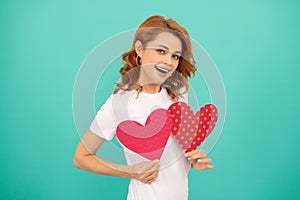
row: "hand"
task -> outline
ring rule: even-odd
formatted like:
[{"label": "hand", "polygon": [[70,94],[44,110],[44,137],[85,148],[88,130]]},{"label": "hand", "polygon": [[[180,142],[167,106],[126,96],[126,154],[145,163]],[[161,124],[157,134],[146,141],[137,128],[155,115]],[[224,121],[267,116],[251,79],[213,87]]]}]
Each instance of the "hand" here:
[{"label": "hand", "polygon": [[159,164],[160,166],[159,160],[153,160],[155,161],[148,162],[144,162],[132,165],[130,167],[132,178],[136,179],[144,183],[151,183],[155,181],[157,179],[159,170]]},{"label": "hand", "polygon": [[204,150],[194,150],[185,154],[185,155],[191,163],[193,168],[197,170],[201,170],[212,169],[215,167],[213,165],[209,165],[210,162],[212,162],[212,160],[206,156],[206,154]]}]

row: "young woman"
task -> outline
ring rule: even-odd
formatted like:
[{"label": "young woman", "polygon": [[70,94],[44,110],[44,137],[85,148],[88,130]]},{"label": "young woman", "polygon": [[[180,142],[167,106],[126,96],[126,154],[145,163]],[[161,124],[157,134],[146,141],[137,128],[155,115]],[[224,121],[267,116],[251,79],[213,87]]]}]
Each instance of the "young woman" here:
[{"label": "young woman", "polygon": [[156,15],[148,18],[140,25],[135,34],[132,48],[121,56],[124,64],[120,70],[121,76],[121,82],[116,84],[115,90],[98,112],[89,129],[82,138],[76,150],[74,157],[74,165],[84,170],[103,175],[125,177],[131,179],[129,187],[127,199],[166,200],[183,200],[188,198],[188,184],[187,175],[191,167],[197,170],[213,169],[213,166],[208,164],[212,161],[206,155],[203,150],[195,150],[185,154],[171,133],[169,137],[161,158],[158,160],[151,161],[123,146],[128,166],[107,161],[95,155],[98,150],[106,140],[110,140],[116,135],[116,128],[121,121],[128,120],[134,120],[144,125],[147,118],[152,111],[158,108],[168,109],[171,104],[178,101],[187,102],[187,92],[189,87],[187,79],[193,75],[196,70],[193,57],[190,38],[186,30],[175,21],[171,19],[166,19],[161,16]]}]

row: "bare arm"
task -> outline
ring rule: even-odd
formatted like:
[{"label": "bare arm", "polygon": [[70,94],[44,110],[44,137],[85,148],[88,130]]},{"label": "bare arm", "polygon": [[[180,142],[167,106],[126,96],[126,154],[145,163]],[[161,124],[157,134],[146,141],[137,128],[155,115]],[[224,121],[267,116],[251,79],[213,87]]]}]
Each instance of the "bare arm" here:
[{"label": "bare arm", "polygon": [[92,132],[93,131],[88,130],[82,138],[76,150],[73,160],[74,165],[79,168],[93,173],[105,175],[110,176],[118,176],[122,177],[131,178],[129,171],[128,166],[118,164],[107,161],[95,155],[98,150],[102,145],[105,141],[105,140],[100,137],[99,137]]},{"label": "bare arm", "polygon": [[99,157],[95,155],[98,150],[102,145],[105,141],[104,139],[96,135],[89,129],[82,138],[78,146],[74,155],[73,162],[75,166],[79,168],[93,173],[110,176],[116,176],[128,178],[134,178],[139,180],[145,183],[149,183],[154,181],[157,177],[158,173],[159,164],[157,161],[147,162],[129,166],[110,162]]}]

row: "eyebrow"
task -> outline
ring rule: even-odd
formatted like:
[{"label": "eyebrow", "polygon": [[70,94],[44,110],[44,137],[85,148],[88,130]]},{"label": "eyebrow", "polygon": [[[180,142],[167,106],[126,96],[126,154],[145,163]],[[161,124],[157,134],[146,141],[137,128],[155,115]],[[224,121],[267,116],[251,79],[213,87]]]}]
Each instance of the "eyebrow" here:
[{"label": "eyebrow", "polygon": [[[162,47],[168,50],[170,49],[166,46],[164,45],[159,44],[161,45],[156,45]],[[181,54],[181,51],[176,51],[173,53],[177,53]]]}]

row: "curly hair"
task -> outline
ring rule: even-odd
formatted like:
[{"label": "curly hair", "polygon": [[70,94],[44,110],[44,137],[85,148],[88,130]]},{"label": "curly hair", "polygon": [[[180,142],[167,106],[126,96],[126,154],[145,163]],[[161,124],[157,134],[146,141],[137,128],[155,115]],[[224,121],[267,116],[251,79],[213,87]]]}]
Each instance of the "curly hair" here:
[{"label": "curly hair", "polygon": [[[121,90],[128,91],[133,90],[137,90],[138,94],[142,90],[142,86],[138,84],[138,82],[140,71],[139,64],[140,66],[140,59],[137,55],[135,48],[135,42],[138,40],[144,45],[146,46],[148,42],[152,41],[159,34],[163,32],[168,32],[179,38],[182,44],[182,55],[180,56],[178,66],[174,72],[172,76],[168,77],[165,81],[161,86],[165,88],[172,101],[177,101],[180,96],[188,91],[189,85],[187,79],[194,75],[195,71],[196,71],[195,62],[192,51],[192,47],[190,37],[186,29],[179,25],[175,20],[171,19],[166,19],[162,16],[158,15],[155,15],[148,18],[140,25],[135,33],[132,46],[130,50],[122,54],[123,67],[120,70],[121,78],[121,82],[115,83],[116,87],[113,92],[114,94]],[[186,88],[184,92],[181,91],[182,88]]]}]

